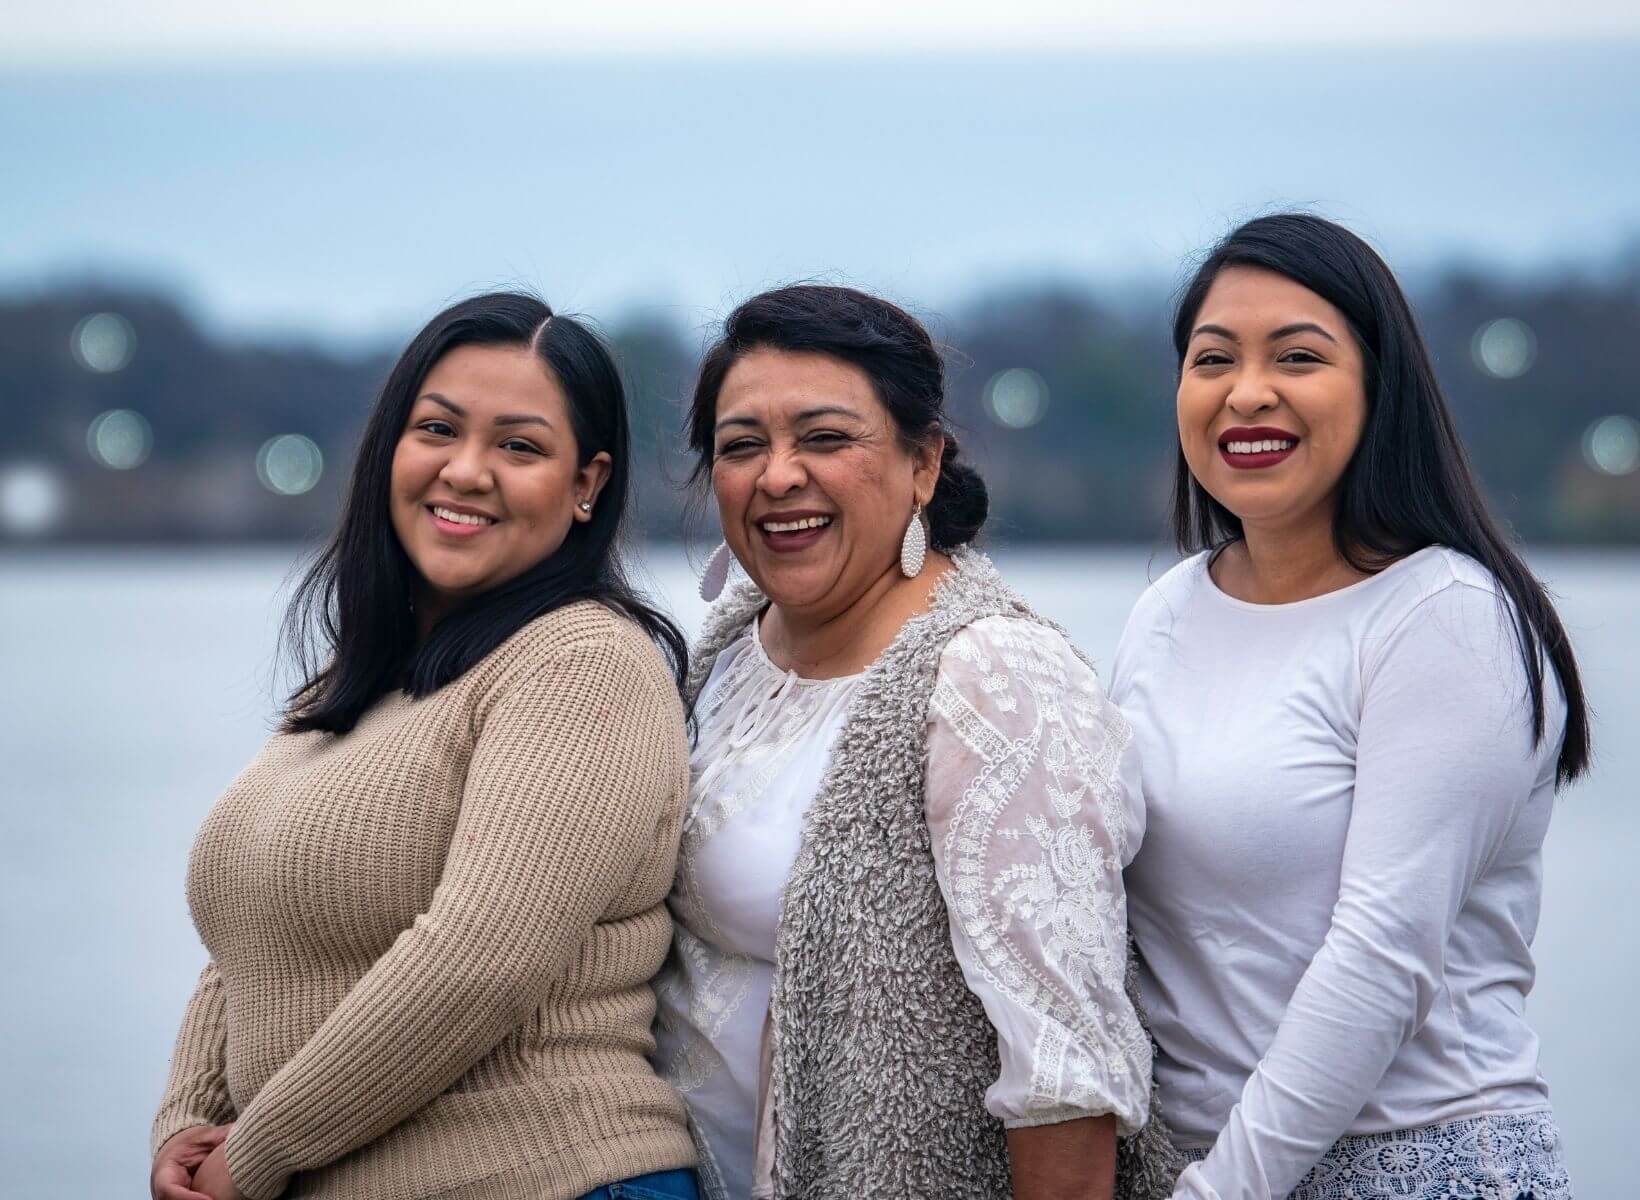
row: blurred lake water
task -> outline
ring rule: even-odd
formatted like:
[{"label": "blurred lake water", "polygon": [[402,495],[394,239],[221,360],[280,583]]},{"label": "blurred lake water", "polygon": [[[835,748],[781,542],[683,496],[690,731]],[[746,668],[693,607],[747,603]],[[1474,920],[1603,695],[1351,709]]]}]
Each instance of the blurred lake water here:
[{"label": "blurred lake water", "polygon": [[[0,815],[0,918],[9,976],[0,995],[1,1160],[8,1171],[4,1193],[42,1200],[146,1196],[148,1124],[163,1081],[175,1027],[203,957],[182,895],[185,863],[195,829],[211,803],[267,736],[274,710],[274,635],[297,550],[214,548],[182,551],[56,551],[0,554],[0,739],[6,771]],[[1589,1200],[1631,1194],[1640,1169],[1632,1080],[1640,1077],[1640,1038],[1630,1011],[1640,976],[1632,936],[1620,932],[1640,897],[1634,862],[1640,812],[1635,803],[1640,767],[1640,635],[1631,616],[1640,586],[1640,552],[1534,554],[1533,565],[1559,596],[1597,715],[1595,773],[1560,801],[1545,851],[1546,897],[1536,946],[1540,978],[1529,1005],[1580,1196]],[[1010,581],[1106,665],[1133,600],[1173,559],[1141,548],[998,551]],[[693,631],[703,611],[684,552],[662,545],[647,553],[646,585]]]}]

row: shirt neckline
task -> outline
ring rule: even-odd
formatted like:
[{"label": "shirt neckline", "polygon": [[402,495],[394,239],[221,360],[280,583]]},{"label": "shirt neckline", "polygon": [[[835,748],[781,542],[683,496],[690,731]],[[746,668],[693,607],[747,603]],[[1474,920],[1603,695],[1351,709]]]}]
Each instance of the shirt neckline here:
[{"label": "shirt neckline", "polygon": [[1392,575],[1400,572],[1403,567],[1443,549],[1440,544],[1431,544],[1403,557],[1379,571],[1359,581],[1334,590],[1300,600],[1277,603],[1259,603],[1242,600],[1223,591],[1212,577],[1209,568],[1213,552],[1209,551],[1202,554],[1199,568],[1206,591],[1224,605],[1243,611],[1262,613],[1287,613],[1306,608],[1319,606],[1359,592]]},{"label": "shirt neckline", "polygon": [[822,678],[804,676],[793,669],[782,668],[772,660],[762,642],[761,635],[761,622],[763,613],[754,616],[750,624],[750,641],[757,657],[768,669],[783,677],[788,677],[801,686],[809,687],[856,681],[866,674],[865,670],[847,674]]}]

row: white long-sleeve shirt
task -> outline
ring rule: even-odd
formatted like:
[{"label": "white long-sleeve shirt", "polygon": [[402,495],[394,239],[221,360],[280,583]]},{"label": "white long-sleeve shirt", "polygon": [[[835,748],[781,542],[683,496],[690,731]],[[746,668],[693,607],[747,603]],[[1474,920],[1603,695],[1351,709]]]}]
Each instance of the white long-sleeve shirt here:
[{"label": "white long-sleeve shirt", "polygon": [[1353,586],[1297,603],[1261,606],[1232,599],[1211,582],[1205,555],[1182,562],[1140,598],[1113,666],[1112,693],[1135,727],[1147,804],[1147,838],[1127,873],[1131,922],[1141,951],[1141,988],[1160,1049],[1155,1075],[1160,1108],[1184,1146],[1213,1148],[1180,1179],[1176,1196],[1205,1200],[1284,1198],[1340,1136],[1406,1129],[1483,1114],[1541,1109],[1548,1103],[1535,1036],[1523,1017],[1541,896],[1540,851],[1549,820],[1565,706],[1552,672],[1545,670],[1546,737],[1534,746],[1525,671],[1492,576],[1469,557],[1432,546]]},{"label": "white long-sleeve shirt", "polygon": [[[998,1034],[1000,1072],[986,1092],[986,1109],[1010,1128],[1113,1113],[1126,1133],[1143,1124],[1150,1096],[1150,1047],[1123,987],[1127,930],[1121,874],[1143,835],[1143,804],[1129,726],[1061,634],[1034,622],[999,615],[959,631],[943,651],[929,713],[925,808],[938,881],[950,912],[953,953]],[[832,747],[864,675],[811,681],[772,664],[752,626],[721,653],[698,701],[691,798],[671,905],[676,918],[675,953],[658,980],[657,1069],[683,1092],[704,1142],[703,1166],[738,1200],[763,1193],[772,1148],[758,1122],[767,1079],[760,1044],[773,976],[781,894],[797,854],[805,816],[829,765]]]}]

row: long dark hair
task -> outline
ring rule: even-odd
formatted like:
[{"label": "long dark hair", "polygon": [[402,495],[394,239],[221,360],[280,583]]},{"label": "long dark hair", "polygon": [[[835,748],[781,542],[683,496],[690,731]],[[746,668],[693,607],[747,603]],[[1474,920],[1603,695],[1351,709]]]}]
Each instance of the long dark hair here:
[{"label": "long dark hair", "polygon": [[870,380],[876,396],[892,417],[902,446],[909,450],[936,436],[943,439],[943,457],[935,490],[925,510],[933,546],[946,550],[971,543],[984,525],[988,511],[988,492],[977,470],[959,459],[960,448],[944,417],[944,372],[941,354],[924,326],[906,311],[888,301],[851,288],[798,283],[767,291],[743,302],[728,316],[721,334],[702,359],[688,418],[688,441],[697,458],[693,478],[698,484],[711,470],[718,394],[730,369],[745,354],[758,348],[817,353],[857,366]]},{"label": "long dark hair", "polygon": [[[632,619],[654,639],[668,658],[681,688],[686,668],[686,642],[674,623],[644,601],[626,579],[618,552],[629,491],[629,429],[624,387],[610,351],[593,330],[529,295],[501,291],[464,300],[439,313],[407,344],[378,396],[362,436],[339,526],[298,585],[285,618],[284,634],[303,681],[290,698],[282,726],[287,730],[345,732],[383,695],[397,688],[422,697],[453,681],[530,621],[574,601],[595,600]],[[392,528],[388,505],[393,452],[428,371],[449,351],[463,345],[528,347],[535,352],[567,397],[580,466],[606,451],[613,464],[590,521],[574,522],[559,549],[518,576],[468,600],[441,619],[418,646],[411,602],[417,574]]]},{"label": "long dark hair", "polygon": [[[1567,716],[1556,781],[1566,784],[1586,771],[1590,753],[1588,712],[1572,647],[1548,595],[1489,512],[1460,441],[1410,306],[1388,266],[1363,240],[1337,225],[1309,214],[1277,214],[1246,222],[1213,248],[1184,289],[1174,313],[1173,336],[1180,372],[1194,324],[1213,280],[1227,266],[1250,266],[1278,273],[1325,299],[1342,313],[1363,355],[1367,414],[1360,442],[1341,479],[1332,536],[1339,554],[1356,570],[1371,574],[1396,559],[1433,544],[1463,552],[1486,567],[1497,580],[1511,612],[1515,637],[1529,680],[1534,736],[1541,742],[1545,726],[1542,657],[1549,658],[1567,701]],[[1242,536],[1242,521],[1210,495],[1190,473],[1181,448],[1176,461],[1171,523],[1181,553],[1217,548]]]}]

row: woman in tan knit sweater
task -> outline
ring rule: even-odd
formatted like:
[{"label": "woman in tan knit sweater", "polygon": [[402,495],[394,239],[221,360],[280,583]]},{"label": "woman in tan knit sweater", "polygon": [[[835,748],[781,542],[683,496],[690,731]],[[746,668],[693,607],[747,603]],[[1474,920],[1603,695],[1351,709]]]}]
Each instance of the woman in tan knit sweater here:
[{"label": "woman in tan knit sweater", "polygon": [[687,789],[687,753],[677,679],[684,653],[678,631],[627,588],[614,551],[627,489],[628,436],[621,385],[604,346],[584,327],[526,296],[495,294],[454,305],[415,337],[394,369],[369,421],[340,528],[299,589],[290,623],[306,673],[280,729],[211,810],[191,853],[187,897],[210,958],[187,1010],[153,1131],[155,1200],[270,1200],[281,1195],[369,1200],[563,1200],[590,1195],[693,1197],[694,1153],[680,1097],[650,1069],[653,977],[671,940],[666,906]]}]

